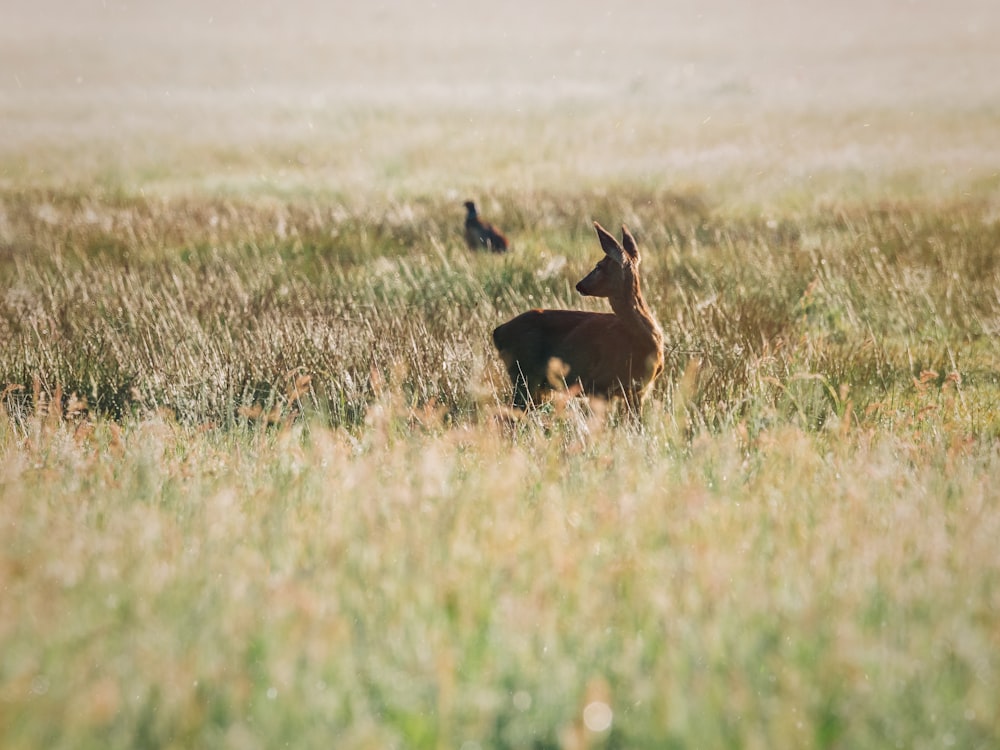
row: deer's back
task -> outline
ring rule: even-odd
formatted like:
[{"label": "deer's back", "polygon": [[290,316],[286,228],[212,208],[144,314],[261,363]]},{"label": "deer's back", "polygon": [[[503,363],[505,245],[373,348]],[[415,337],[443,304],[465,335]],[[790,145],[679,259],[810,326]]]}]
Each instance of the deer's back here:
[{"label": "deer's back", "polygon": [[493,340],[508,368],[515,367],[526,374],[545,372],[551,358],[557,358],[569,367],[568,380],[572,382],[580,381],[587,393],[608,395],[636,385],[642,387],[656,376],[662,366],[662,352],[655,343],[638,336],[615,314],[568,310],[534,310],[519,315],[495,329]]},{"label": "deer's back", "polygon": [[593,325],[599,321],[609,323],[615,319],[614,314],[571,310],[540,310],[536,309],[521,314],[496,328],[493,333],[493,341],[498,350],[530,350],[539,346],[552,346],[575,329],[584,324]]}]

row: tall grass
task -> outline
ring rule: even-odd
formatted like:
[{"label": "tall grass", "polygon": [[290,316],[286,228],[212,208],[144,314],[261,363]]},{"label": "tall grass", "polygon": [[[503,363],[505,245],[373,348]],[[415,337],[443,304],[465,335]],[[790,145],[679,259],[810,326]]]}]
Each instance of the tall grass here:
[{"label": "tall grass", "polygon": [[[992,747],[1000,740],[995,698],[1000,686],[1000,556],[997,352],[1000,225],[986,202],[844,204],[768,217],[715,210],[697,191],[681,195],[624,184],[619,191],[492,196],[492,208],[517,248],[506,258],[469,254],[460,239],[461,206],[430,197],[385,205],[313,200],[97,197],[50,191],[4,192],[0,317],[0,503],[0,743],[5,747],[820,747]],[[638,425],[597,404],[560,400],[520,420],[508,418],[509,386],[488,344],[491,328],[529,306],[602,306],[576,298],[571,286],[600,256],[591,220],[628,223],[643,248],[644,289],[668,336],[668,369]]]},{"label": "tall grass", "polygon": [[[184,422],[227,424],[240,409],[292,399],[328,415],[337,424],[359,424],[373,395],[372,376],[398,378],[412,405],[442,404],[454,418],[475,421],[482,400],[504,385],[488,341],[491,327],[528,306],[602,306],[577,299],[571,287],[599,255],[587,219],[628,222],[646,248],[644,270],[646,290],[667,331],[669,370],[680,374],[691,360],[700,363],[693,403],[703,419],[733,423],[753,402],[794,408],[815,427],[834,411],[845,388],[859,411],[910,389],[921,372],[958,373],[991,389],[997,361],[990,342],[1000,326],[996,288],[1000,229],[987,204],[846,206],[781,220],[715,215],[698,196],[639,190],[615,195],[500,197],[496,203],[517,243],[517,252],[503,259],[472,256],[460,245],[458,213],[452,205],[425,200],[359,210],[342,204],[120,199],[103,201],[65,194],[15,193],[3,197],[10,241],[2,271],[7,289],[0,318],[6,336],[0,346],[1,380],[24,389],[8,395],[14,410],[37,382],[49,395],[56,386],[87,401],[89,410],[114,417],[166,408]],[[664,378],[656,393],[667,402],[677,378]],[[814,391],[804,405],[793,395],[796,390]],[[308,391],[293,385],[309,378]]]}]

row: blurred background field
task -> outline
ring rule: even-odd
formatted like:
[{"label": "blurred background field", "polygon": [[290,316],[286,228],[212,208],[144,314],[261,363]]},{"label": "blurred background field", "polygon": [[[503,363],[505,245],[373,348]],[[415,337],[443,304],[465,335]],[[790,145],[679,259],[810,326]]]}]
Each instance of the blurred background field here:
[{"label": "blurred background field", "polygon": [[6,7],[0,31],[5,61],[0,90],[4,137],[0,149],[4,183],[108,185],[134,190],[339,194],[357,198],[502,191],[569,190],[614,179],[673,186],[696,183],[725,205],[804,193],[824,200],[849,188],[867,195],[889,183],[902,190],[938,193],[965,189],[984,180],[995,190],[998,14],[989,0],[955,2],[821,3],[638,2],[615,6],[604,3],[489,3],[440,1],[398,8],[395,4],[182,2],[171,4],[109,1],[98,3],[50,2]]},{"label": "blurred background field", "polygon": [[[366,3],[6,3],[0,24],[0,747],[563,747],[995,747],[1000,741],[1000,492],[1000,88],[1000,14],[991,2],[765,3]],[[572,288],[600,256],[591,221],[627,223],[640,240],[645,294],[667,334],[667,368],[639,424],[599,405],[560,400],[520,420],[508,414],[509,387],[488,339],[493,326],[530,306],[605,308]],[[514,241],[506,257],[470,254],[461,240],[462,201],[472,198]]]}]

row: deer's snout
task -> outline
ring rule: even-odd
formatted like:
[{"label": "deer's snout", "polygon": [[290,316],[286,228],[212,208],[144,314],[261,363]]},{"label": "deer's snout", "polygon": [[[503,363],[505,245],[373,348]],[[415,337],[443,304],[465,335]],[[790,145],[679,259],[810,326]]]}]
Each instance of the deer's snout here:
[{"label": "deer's snout", "polygon": [[587,283],[588,279],[586,278],[577,283],[575,288],[581,295],[586,296],[595,296],[594,291],[591,285]]},{"label": "deer's snout", "polygon": [[595,289],[595,277],[596,271],[592,271],[577,283],[575,287],[580,294],[586,296],[593,296]]}]

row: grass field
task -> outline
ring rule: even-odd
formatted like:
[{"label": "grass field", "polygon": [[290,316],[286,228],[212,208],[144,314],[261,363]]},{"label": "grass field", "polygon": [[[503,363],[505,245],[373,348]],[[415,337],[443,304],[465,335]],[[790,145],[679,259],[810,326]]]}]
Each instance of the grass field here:
[{"label": "grass field", "polygon": [[[999,15],[989,2],[747,6],[718,2],[491,6],[447,0],[422,7],[239,3],[118,4],[64,4],[20,8],[0,24],[0,290],[0,748],[997,748],[1000,735],[1000,174]],[[572,289],[601,255],[591,222],[631,227],[643,252],[644,291],[667,336],[666,370],[637,422],[602,404],[561,398],[518,419],[489,332],[528,307],[606,308]],[[513,239],[506,257],[471,254],[461,241],[462,201],[470,198]]]}]

